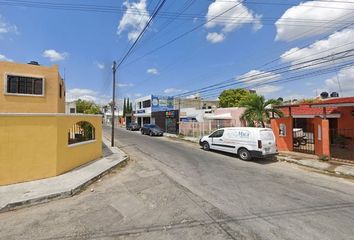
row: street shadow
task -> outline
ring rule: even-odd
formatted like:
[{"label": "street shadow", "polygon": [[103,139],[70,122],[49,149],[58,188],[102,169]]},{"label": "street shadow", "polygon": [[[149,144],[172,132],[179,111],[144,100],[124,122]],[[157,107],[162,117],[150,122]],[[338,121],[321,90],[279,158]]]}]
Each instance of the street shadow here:
[{"label": "street shadow", "polygon": [[251,162],[256,163],[262,165],[272,164],[278,162],[276,158],[277,157],[261,158],[254,158],[249,161],[245,161],[239,158],[237,154],[231,153],[215,150],[210,150],[208,151],[223,155],[224,156],[231,157],[238,160],[246,162]]},{"label": "street shadow", "polygon": [[102,141],[102,151],[103,157],[106,157],[112,154],[113,154],[113,153],[107,145],[105,145]]}]

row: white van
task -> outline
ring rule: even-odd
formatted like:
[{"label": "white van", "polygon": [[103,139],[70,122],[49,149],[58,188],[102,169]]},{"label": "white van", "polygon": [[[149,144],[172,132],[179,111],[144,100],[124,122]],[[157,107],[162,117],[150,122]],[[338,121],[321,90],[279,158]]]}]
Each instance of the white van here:
[{"label": "white van", "polygon": [[222,128],[215,131],[211,134],[209,136],[205,136],[200,139],[199,143],[203,148],[205,150],[210,150],[210,149],[238,154],[239,157],[243,160],[250,160],[253,158],[264,158],[276,155],[278,154],[276,146],[275,137],[272,130],[268,128],[237,127],[231,127],[229,128]]}]

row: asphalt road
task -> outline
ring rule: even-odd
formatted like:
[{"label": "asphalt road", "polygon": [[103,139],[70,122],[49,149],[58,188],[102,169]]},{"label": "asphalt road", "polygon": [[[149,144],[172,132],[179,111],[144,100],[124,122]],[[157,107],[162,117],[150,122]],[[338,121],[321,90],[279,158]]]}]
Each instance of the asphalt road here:
[{"label": "asphalt road", "polygon": [[[178,239],[267,239],[271,240],[278,239],[354,239],[354,185],[352,181],[312,172],[294,165],[270,161],[244,162],[231,155],[203,151],[195,144],[158,137],[143,136],[138,132],[129,132],[123,129],[116,129],[116,144],[132,158],[131,162],[124,168],[116,171],[91,186],[93,191],[88,190],[72,198],[60,200],[12,212],[0,214],[0,239],[149,239],[153,240]],[[109,137],[109,129],[105,127],[105,133]]]},{"label": "asphalt road", "polygon": [[126,152],[138,156],[144,154],[172,179],[217,209],[218,214],[212,217],[225,224],[226,228],[235,239],[340,239],[354,239],[354,187],[353,182],[312,172],[287,163],[281,163],[270,161],[264,161],[244,162],[232,155],[213,152],[204,152],[198,145],[181,142],[158,137],[143,136],[138,132],[132,133],[118,128],[116,133],[119,146]]}]

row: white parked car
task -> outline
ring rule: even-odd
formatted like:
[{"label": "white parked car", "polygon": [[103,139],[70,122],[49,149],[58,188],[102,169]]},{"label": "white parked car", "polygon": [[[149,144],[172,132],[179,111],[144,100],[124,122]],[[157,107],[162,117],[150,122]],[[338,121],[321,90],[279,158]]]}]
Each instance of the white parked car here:
[{"label": "white parked car", "polygon": [[268,128],[237,127],[230,127],[228,128],[222,128],[215,131],[211,134],[200,139],[199,143],[203,148],[205,150],[215,150],[238,154],[239,157],[243,160],[250,160],[253,158],[264,158],[272,156],[279,154],[276,147],[275,137],[272,130]]}]

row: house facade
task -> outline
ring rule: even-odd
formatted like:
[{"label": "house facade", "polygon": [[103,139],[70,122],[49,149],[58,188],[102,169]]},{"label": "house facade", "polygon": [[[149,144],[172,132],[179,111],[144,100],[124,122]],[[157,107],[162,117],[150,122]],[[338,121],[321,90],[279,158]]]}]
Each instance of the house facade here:
[{"label": "house facade", "polygon": [[38,65],[38,63],[24,64],[8,62],[0,62],[0,165],[0,186],[46,178],[59,175],[98,158],[102,157],[102,115],[70,114],[65,114],[65,84],[59,73],[58,66],[47,67]]},{"label": "house facade", "polygon": [[308,103],[288,105],[278,106],[284,112],[284,117],[272,119],[271,124],[276,137],[279,150],[292,151],[314,154],[321,156],[327,156],[338,159],[342,159],[354,161],[354,97],[338,98],[325,99],[315,103]]},{"label": "house facade", "polygon": [[26,64],[10,62],[0,62],[0,87],[1,91],[0,98],[0,112],[5,113],[65,113],[65,84],[59,73],[58,65],[54,65],[49,67],[31,64]]}]

